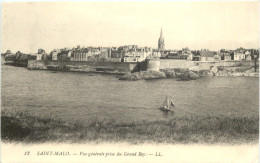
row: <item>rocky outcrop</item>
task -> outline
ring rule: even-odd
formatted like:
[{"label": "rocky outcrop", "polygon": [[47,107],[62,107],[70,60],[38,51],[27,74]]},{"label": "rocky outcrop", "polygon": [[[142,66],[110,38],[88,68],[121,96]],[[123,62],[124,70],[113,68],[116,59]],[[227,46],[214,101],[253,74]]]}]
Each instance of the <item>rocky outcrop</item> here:
[{"label": "rocky outcrop", "polygon": [[229,67],[225,68],[221,67],[218,67],[218,70],[215,74],[214,72],[214,76],[254,76],[258,77],[259,75],[259,71],[255,71],[255,68],[253,67]]},{"label": "rocky outcrop", "polygon": [[155,71],[144,71],[132,73],[127,73],[119,78],[119,80],[144,80],[159,79],[172,78],[176,78],[182,80],[194,80],[200,77],[195,73],[187,69],[165,69],[167,70]]},{"label": "rocky outcrop", "polygon": [[193,67],[189,69],[191,70],[197,74],[199,76],[259,76],[259,72],[258,68],[256,73],[255,71],[255,67],[251,66],[244,66],[232,67],[216,66],[212,66],[208,69],[202,69],[199,67]]},{"label": "rocky outcrop", "polygon": [[184,78],[190,80],[194,80],[198,78],[199,76],[197,74],[190,70],[186,69],[182,69],[178,68],[180,69],[171,69],[161,70],[164,74],[165,72],[166,77],[169,78],[179,78],[183,79]]},{"label": "rocky outcrop", "polygon": [[131,81],[140,80],[147,80],[158,79],[162,79],[167,78],[165,74],[163,72],[157,71],[143,71],[139,72],[129,73],[129,72],[124,75],[119,77],[119,80],[133,80]]}]

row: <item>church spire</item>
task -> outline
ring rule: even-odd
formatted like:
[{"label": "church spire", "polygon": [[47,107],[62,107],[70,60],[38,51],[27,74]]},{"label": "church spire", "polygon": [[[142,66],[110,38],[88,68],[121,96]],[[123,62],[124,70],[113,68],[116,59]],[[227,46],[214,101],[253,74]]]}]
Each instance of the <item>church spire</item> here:
[{"label": "church spire", "polygon": [[163,39],[163,36],[162,29],[161,27],[160,38],[161,39]]},{"label": "church spire", "polygon": [[161,29],[160,36],[158,42],[158,49],[160,50],[164,50],[164,40],[162,31],[162,27]]}]

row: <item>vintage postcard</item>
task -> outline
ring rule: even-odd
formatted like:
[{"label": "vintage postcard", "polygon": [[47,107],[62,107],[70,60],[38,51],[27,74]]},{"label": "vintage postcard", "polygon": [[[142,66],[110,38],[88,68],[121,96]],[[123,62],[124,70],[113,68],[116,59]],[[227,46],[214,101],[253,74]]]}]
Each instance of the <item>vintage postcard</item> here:
[{"label": "vintage postcard", "polygon": [[259,128],[259,5],[258,1],[202,2],[166,2],[147,1],[143,2],[115,1],[61,2],[1,2],[1,163],[40,162],[148,162],[175,162],[212,162],[216,163],[229,162],[258,162]]}]

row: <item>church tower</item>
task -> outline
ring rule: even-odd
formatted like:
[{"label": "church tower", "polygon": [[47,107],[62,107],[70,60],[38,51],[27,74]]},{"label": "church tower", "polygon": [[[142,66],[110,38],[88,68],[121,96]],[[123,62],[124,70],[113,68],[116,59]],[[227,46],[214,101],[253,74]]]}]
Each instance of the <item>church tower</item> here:
[{"label": "church tower", "polygon": [[160,39],[159,37],[158,44],[158,50],[164,50],[164,40],[162,32],[162,28],[161,27]]}]

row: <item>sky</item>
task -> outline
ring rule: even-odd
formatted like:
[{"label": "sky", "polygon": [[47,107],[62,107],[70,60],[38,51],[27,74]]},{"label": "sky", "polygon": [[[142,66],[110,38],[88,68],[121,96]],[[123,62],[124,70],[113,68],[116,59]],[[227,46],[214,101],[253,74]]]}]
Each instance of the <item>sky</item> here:
[{"label": "sky", "polygon": [[158,40],[162,27],[166,49],[180,49],[186,47],[193,49],[208,49],[212,50],[244,48],[259,48],[259,23],[258,2],[239,2],[234,2],[23,2],[6,2],[2,3],[1,36],[1,53],[9,49],[13,52],[20,51],[26,53],[35,53],[40,47],[48,52],[56,48],[75,47],[78,45],[85,46],[101,46],[106,47],[128,45],[137,45],[141,47],[145,46],[157,48]]}]

